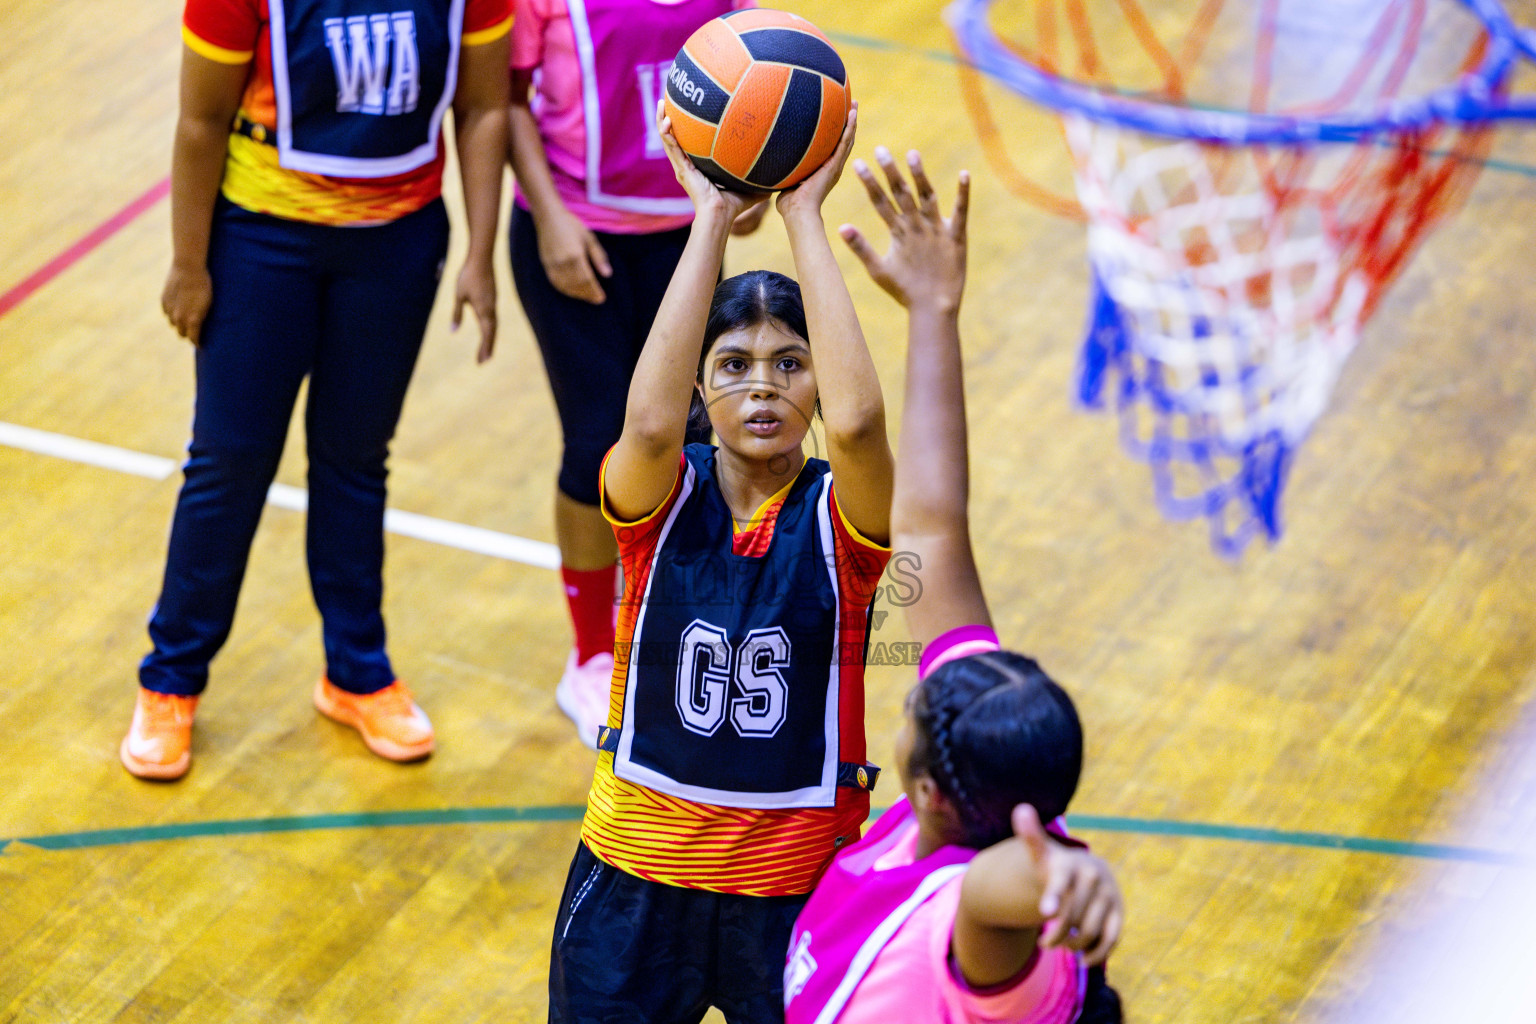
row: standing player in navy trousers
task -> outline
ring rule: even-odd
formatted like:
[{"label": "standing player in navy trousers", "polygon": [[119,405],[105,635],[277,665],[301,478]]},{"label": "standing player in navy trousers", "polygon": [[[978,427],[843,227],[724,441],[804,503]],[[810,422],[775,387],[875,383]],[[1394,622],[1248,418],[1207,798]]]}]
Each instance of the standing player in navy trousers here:
[{"label": "standing player in navy trousers", "polygon": [[381,608],[386,459],[447,255],[448,221],[440,193],[445,160],[441,122],[452,107],[469,231],[469,254],[457,280],[454,320],[468,304],[481,324],[481,359],[491,355],[496,325],[492,256],[505,154],[509,0],[191,0],[186,0],[180,113],[172,163],[173,261],[161,302],[173,326],[196,346],[196,401],[193,434],[171,531],[163,588],[148,626],[154,649],[142,660],[136,711],[119,753],[130,773],[152,779],[178,779],[189,767],[192,719],[213,658],[230,631],[251,542],[281,454],[300,385],[309,382],[305,421],[309,466],[307,549],[312,591],[323,622],[325,669],[313,692],[319,711],[359,730],[369,750],[392,760],[422,759],[434,749],[432,726],[390,665]]}]

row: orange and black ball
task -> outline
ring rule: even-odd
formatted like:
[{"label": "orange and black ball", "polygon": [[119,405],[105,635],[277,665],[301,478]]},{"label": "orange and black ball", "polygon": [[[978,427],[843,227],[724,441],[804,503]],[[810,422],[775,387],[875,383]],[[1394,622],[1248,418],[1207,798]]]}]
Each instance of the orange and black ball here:
[{"label": "orange and black ball", "polygon": [[727,189],[751,194],[790,188],[824,163],[838,145],[852,99],[844,63],[826,36],[807,20],[795,14],[767,9],[744,9],[716,18],[693,33],[677,56],[667,80],[665,107],[680,147],[713,182]]}]

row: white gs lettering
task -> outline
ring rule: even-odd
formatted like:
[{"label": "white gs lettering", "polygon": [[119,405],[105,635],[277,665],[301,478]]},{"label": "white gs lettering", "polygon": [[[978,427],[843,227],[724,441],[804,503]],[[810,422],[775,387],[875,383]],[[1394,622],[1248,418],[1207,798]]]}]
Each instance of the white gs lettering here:
[{"label": "white gs lettering", "polygon": [[[788,685],[781,671],[790,665],[791,642],[781,627],[753,630],[734,650],[725,630],[696,618],[683,632],[676,679],[675,703],[685,729],[704,736],[712,736],[728,716],[735,731],[744,738],[772,738],[787,718]],[[738,695],[726,700],[733,683]]]}]

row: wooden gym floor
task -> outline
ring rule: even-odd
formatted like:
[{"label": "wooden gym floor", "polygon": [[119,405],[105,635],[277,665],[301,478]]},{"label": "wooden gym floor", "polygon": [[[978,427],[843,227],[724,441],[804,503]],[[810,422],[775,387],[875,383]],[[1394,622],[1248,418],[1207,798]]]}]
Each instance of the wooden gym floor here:
[{"label": "wooden gym floor", "polygon": [[[175,107],[179,5],[128,0],[75,4],[9,0],[0,18],[0,642],[0,1021],[540,1021],[548,938],[593,760],[552,702],[568,634],[547,545],[558,436],[541,365],[507,280],[496,360],[476,368],[472,328],[452,336],[439,306],[394,449],[391,506],[432,521],[402,519],[389,547],[387,611],[392,654],[439,729],[440,751],[421,766],[385,764],[310,707],[309,690],[322,664],[293,491],[279,491],[259,530],[236,625],[199,712],[192,773],[172,786],[140,783],[118,765],[191,416],[191,357],[157,310],[169,244],[163,188]],[[1036,656],[1077,695],[1090,742],[1076,825],[1120,870],[1131,918],[1110,972],[1136,1022],[1367,1021],[1383,967],[1438,922],[1529,877],[1509,862],[1536,839],[1536,769],[1526,755],[1536,722],[1536,376],[1529,226],[1536,214],[1536,133],[1504,129],[1465,209],[1431,235],[1372,323],[1294,470],[1283,542],[1232,565],[1210,554],[1201,525],[1166,523],[1151,506],[1148,473],[1118,450],[1113,421],[1075,409],[1069,391],[1086,295],[1083,228],[1016,199],[988,162],[964,106],[939,3],[788,3],[837,35],[862,104],[859,149],[920,147],[947,197],[960,167],[975,174],[972,270],[965,320],[973,442],[974,531],[1003,638]],[[1066,162],[1049,122],[994,88],[991,108],[1015,156],[1064,183]],[[903,327],[897,309],[844,260],[897,422]],[[872,668],[868,719],[875,759],[887,764],[910,668]],[[733,244],[728,268],[789,267],[782,232],[772,217],[758,237]],[[830,221],[876,222],[850,176],[831,201]],[[301,427],[278,481],[303,487]],[[904,640],[899,613],[881,623],[876,641]]]}]

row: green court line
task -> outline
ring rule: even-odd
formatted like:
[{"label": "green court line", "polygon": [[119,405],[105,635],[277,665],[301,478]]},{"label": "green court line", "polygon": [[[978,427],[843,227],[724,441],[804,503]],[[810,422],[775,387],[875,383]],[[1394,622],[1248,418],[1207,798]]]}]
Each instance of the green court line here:
[{"label": "green court line", "polygon": [[[179,823],[0,839],[0,855],[14,842],[56,851],[194,838],[358,828],[476,824],[579,822],[585,809],[577,805],[425,809]],[[1197,822],[1072,814],[1069,822],[1074,829],[1166,837],[1203,839],[1376,854],[1401,857],[1519,867],[1536,867],[1536,858],[1513,853],[1468,847]]]},{"label": "green court line", "polygon": [[1194,822],[1085,815],[1068,815],[1069,823],[1074,830],[1099,831],[1185,838],[1197,838],[1380,854],[1390,856],[1478,863],[1500,866],[1536,867],[1536,857],[1514,853],[1470,847],[1348,836],[1326,833],[1285,830]]},{"label": "green court line", "polygon": [[189,838],[341,829],[464,824],[580,821],[584,813],[584,806],[553,806],[462,808],[326,814],[304,816],[179,823],[0,839],[0,854],[12,843],[21,843],[49,850],[60,850],[131,844]]},{"label": "green court line", "polygon": [[[864,49],[890,53],[900,53],[954,66],[966,66],[990,78],[995,76],[954,53],[908,45],[889,40],[841,32],[827,31],[826,35],[836,43]],[[1489,158],[1459,158],[1487,169],[1536,178],[1536,166]],[[1194,103],[1195,108],[1227,113],[1245,114],[1246,110]],[[1133,99],[1148,98],[1148,94],[1125,90],[1111,89],[1107,91]],[[1428,155],[1437,157],[1455,155],[1444,149],[1425,150]],[[1508,130],[1520,130],[1519,121],[1500,126]],[[1031,101],[1020,95],[1019,100],[1026,103]]]}]

